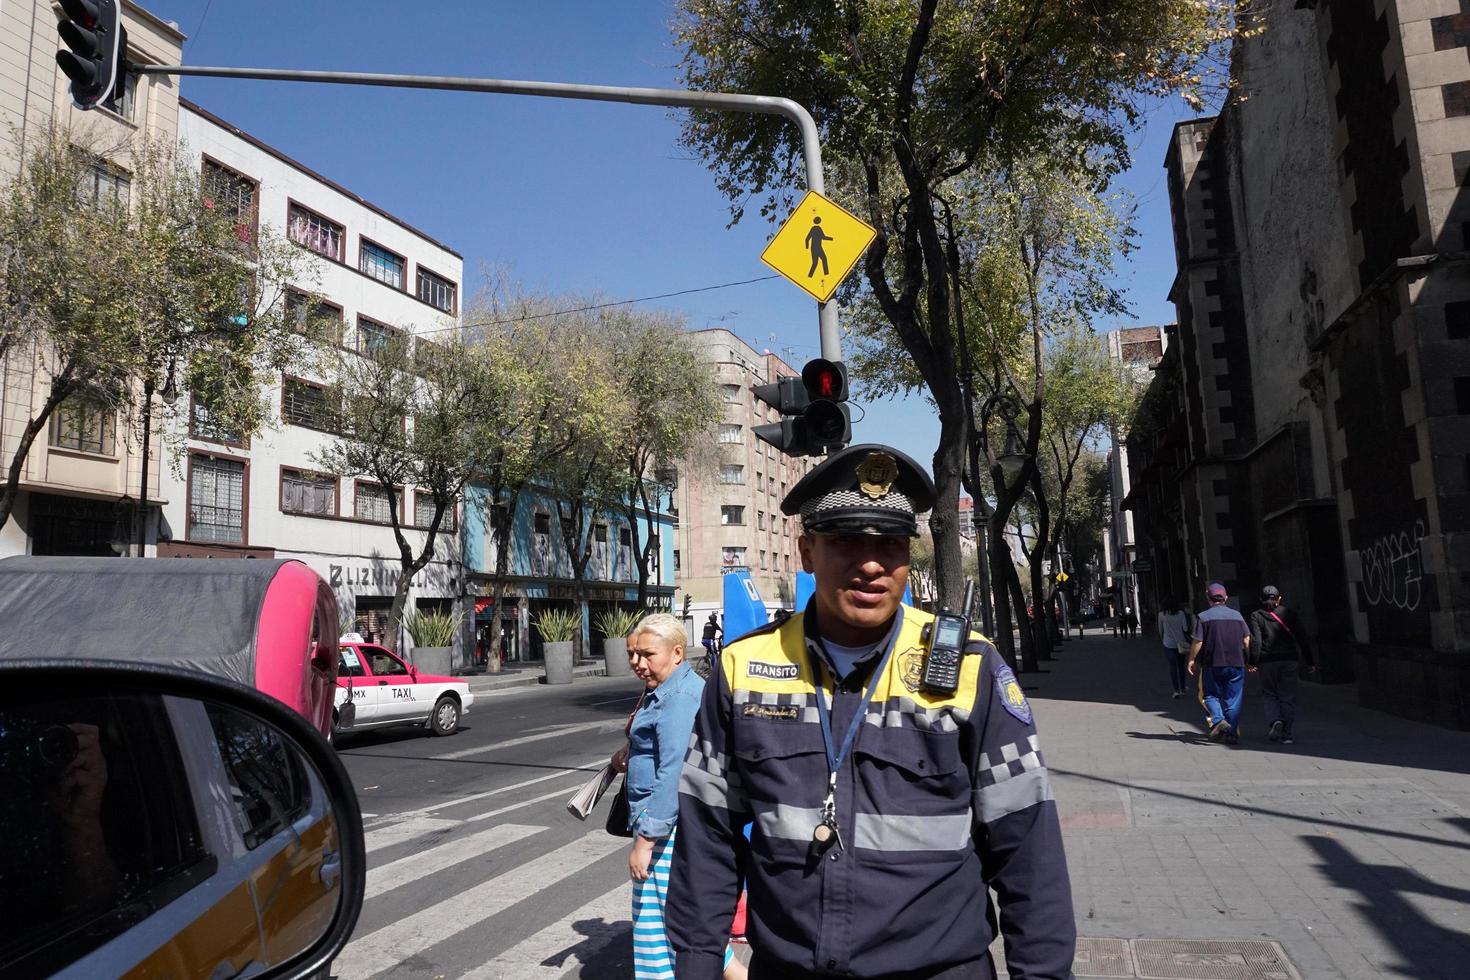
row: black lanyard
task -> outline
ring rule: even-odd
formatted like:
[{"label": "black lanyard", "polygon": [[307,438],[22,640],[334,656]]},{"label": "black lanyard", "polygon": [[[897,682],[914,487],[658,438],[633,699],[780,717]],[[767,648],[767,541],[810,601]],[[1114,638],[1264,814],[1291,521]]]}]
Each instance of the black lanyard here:
[{"label": "black lanyard", "polygon": [[[815,685],[815,696],[823,740],[829,767],[829,788],[835,785],[836,776],[844,760],[854,744],[857,733],[865,718],[867,706],[871,701],[884,674],[885,668],[897,643],[902,626],[903,610],[900,604],[884,654],[875,667],[862,703],[856,708],[840,750],[834,753],[832,729],[828,707],[825,702],[822,666],[818,657],[812,656]],[[834,696],[838,681],[834,670]],[[820,638],[816,638],[816,643],[821,644]]]}]

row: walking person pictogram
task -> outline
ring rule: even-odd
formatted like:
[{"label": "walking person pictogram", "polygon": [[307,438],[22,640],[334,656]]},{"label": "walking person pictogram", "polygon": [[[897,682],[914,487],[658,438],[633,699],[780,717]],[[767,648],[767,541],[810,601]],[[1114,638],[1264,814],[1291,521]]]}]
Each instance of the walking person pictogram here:
[{"label": "walking person pictogram", "polygon": [[814,275],[818,262],[820,261],[824,277],[829,274],[828,260],[823,247],[823,242],[835,240],[821,229],[821,217],[813,217],[813,226],[807,234],[805,241],[806,246],[811,251],[812,261],[807,275],[809,279]]}]

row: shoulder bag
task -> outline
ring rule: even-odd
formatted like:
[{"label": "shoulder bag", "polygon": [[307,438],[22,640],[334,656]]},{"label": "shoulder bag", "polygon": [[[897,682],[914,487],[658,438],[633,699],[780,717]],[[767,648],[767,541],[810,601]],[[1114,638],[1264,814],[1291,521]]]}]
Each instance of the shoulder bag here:
[{"label": "shoulder bag", "polygon": [[[614,837],[631,838],[635,835],[629,828],[630,810],[627,793],[627,778],[625,773],[610,805],[605,825],[606,832]],[[625,730],[625,736],[630,734],[632,721],[642,706],[644,696],[640,695],[639,701],[630,715]]]}]

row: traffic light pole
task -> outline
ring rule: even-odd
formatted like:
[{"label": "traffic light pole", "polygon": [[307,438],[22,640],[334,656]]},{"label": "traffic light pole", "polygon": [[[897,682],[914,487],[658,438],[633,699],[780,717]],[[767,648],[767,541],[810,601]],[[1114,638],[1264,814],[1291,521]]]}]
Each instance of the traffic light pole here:
[{"label": "traffic light pole", "polygon": [[[804,107],[788,98],[728,93],[695,92],[682,90],[462,77],[199,66],[127,64],[127,71],[139,74],[214,77],[492,93],[780,115],[796,123],[801,133],[808,190],[825,193],[819,133],[812,117]],[[836,362],[842,359],[836,304],[818,303],[821,357]]]}]

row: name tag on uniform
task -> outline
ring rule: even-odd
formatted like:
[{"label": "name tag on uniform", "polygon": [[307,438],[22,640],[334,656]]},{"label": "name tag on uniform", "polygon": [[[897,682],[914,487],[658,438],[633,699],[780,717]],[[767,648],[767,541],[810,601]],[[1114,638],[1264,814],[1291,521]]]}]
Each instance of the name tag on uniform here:
[{"label": "name tag on uniform", "polygon": [[743,704],[742,717],[768,720],[797,721],[800,717],[800,708],[796,705],[771,705],[752,703]]},{"label": "name tag on uniform", "polygon": [[796,680],[800,675],[799,665],[792,663],[776,664],[756,661],[749,661],[747,668],[747,677],[780,680]]}]

